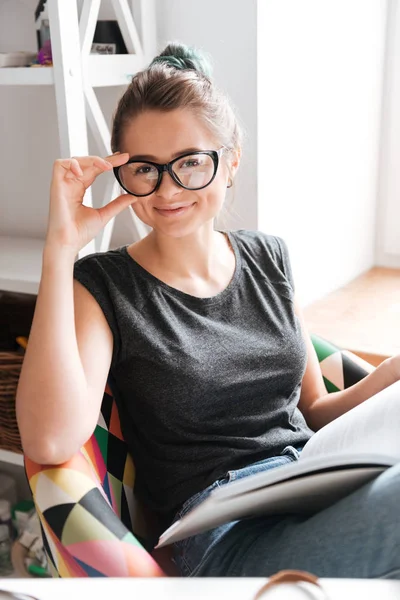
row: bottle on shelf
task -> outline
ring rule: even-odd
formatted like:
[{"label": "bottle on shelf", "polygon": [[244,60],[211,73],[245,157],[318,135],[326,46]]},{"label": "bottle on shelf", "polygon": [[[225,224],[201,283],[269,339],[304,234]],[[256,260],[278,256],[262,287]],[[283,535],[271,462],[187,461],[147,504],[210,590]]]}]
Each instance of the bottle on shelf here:
[{"label": "bottle on shelf", "polygon": [[42,48],[45,42],[50,39],[49,21],[48,12],[48,8],[46,4],[46,0],[39,0],[38,6],[35,11],[35,21],[37,40],[38,52]]}]

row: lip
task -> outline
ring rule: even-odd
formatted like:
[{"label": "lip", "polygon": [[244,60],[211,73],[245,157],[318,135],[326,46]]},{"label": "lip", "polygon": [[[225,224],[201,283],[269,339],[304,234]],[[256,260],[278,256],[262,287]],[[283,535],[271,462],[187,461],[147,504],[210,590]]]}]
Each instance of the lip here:
[{"label": "lip", "polygon": [[168,217],[178,216],[185,213],[196,204],[195,202],[187,205],[179,205],[175,207],[171,207],[165,208],[154,207],[154,208],[160,215]]}]

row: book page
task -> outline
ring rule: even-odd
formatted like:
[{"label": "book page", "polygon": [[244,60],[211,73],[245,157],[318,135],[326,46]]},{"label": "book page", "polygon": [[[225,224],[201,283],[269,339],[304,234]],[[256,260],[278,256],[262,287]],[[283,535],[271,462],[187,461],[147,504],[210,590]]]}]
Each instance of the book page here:
[{"label": "book page", "polygon": [[364,453],[391,456],[400,460],[400,437],[399,433],[400,415],[400,381],[398,381],[336,419],[315,433],[304,447],[299,460],[309,457],[336,454],[360,454]]}]

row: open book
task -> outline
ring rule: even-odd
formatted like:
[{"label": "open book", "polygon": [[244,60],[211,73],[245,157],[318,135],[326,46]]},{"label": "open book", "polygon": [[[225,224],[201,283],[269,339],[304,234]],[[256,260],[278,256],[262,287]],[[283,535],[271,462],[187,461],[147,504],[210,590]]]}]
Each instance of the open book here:
[{"label": "open book", "polygon": [[312,513],[327,507],[370,481],[386,469],[400,461],[400,380],[335,420],[315,433],[303,448],[299,461],[249,476],[216,489],[202,502],[164,532],[161,536],[157,548],[231,521],[250,516],[292,513]]}]

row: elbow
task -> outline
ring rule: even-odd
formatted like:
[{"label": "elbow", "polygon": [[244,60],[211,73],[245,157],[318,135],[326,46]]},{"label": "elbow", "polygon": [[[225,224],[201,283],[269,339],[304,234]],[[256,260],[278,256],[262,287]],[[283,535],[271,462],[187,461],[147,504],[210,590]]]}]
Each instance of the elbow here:
[{"label": "elbow", "polygon": [[44,418],[40,424],[36,421],[32,415],[18,409],[17,404],[17,420],[23,453],[26,458],[39,465],[60,465],[69,461],[75,456],[90,437],[94,430],[87,427],[78,427],[72,428],[71,424],[66,424],[55,422],[47,422]]},{"label": "elbow", "polygon": [[22,445],[24,456],[39,465],[60,465],[69,461],[75,455],[79,448],[61,447],[60,443],[53,440],[42,439],[40,442],[36,441],[30,442],[22,439]]},{"label": "elbow", "polygon": [[321,423],[321,419],[319,418],[318,411],[309,410],[304,416],[307,425],[314,433],[316,432],[324,426],[324,423]]},{"label": "elbow", "polygon": [[74,426],[73,418],[68,422],[63,414],[56,417],[52,415],[48,418],[38,419],[37,415],[25,409],[17,401],[17,420],[23,453],[26,458],[39,465],[61,465],[72,459],[80,450],[94,432],[96,422],[90,422],[86,420],[78,426]]},{"label": "elbow", "polygon": [[315,412],[314,407],[315,406],[311,405],[307,407],[307,410],[303,410],[301,411],[304,418],[308,427],[314,432],[318,431],[321,427],[322,426],[319,421],[318,416],[318,410],[316,411]]}]

